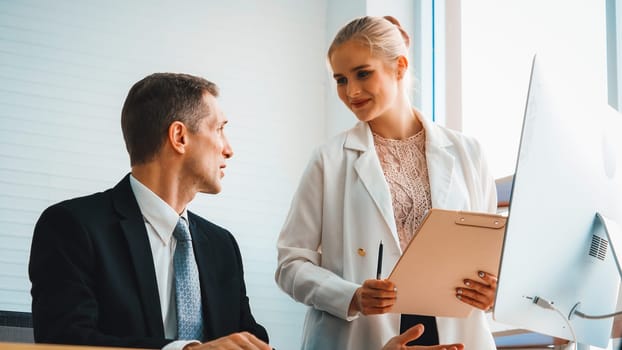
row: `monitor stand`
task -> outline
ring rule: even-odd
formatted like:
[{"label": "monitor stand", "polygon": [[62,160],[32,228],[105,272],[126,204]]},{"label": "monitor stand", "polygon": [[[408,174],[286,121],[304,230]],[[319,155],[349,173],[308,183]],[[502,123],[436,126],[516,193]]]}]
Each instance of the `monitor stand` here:
[{"label": "monitor stand", "polygon": [[[602,226],[607,237],[609,246],[611,247],[611,251],[619,273],[622,279],[622,265],[620,260],[622,259],[622,230],[618,224],[618,223],[597,212],[595,216],[598,221]],[[596,250],[593,254],[606,254],[606,245],[593,245],[591,250]],[[571,310],[568,316],[569,321],[575,314],[580,317],[585,317],[576,313],[581,303],[577,303]],[[577,343],[576,350],[589,350],[590,346],[585,344]],[[608,317],[614,317],[612,314]]]},{"label": "monitor stand", "polygon": [[604,228],[606,234],[610,245],[615,262],[621,277],[622,277],[622,267],[620,260],[622,257],[622,231],[618,223],[614,221],[609,219],[605,216],[599,213],[596,213],[596,218],[599,219]]}]

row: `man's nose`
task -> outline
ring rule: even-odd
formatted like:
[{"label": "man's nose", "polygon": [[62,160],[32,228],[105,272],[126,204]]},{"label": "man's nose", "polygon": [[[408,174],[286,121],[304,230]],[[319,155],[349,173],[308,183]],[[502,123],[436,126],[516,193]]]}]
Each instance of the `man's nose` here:
[{"label": "man's nose", "polygon": [[223,154],[226,160],[232,157],[233,155],[233,151],[231,146],[228,140],[226,138],[225,140],[225,144],[223,150]]}]

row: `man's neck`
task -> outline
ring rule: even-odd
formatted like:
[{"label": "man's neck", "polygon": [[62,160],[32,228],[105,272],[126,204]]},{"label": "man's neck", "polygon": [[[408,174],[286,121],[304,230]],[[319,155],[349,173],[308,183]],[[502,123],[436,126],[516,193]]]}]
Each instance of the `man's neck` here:
[{"label": "man's neck", "polygon": [[169,205],[178,213],[182,213],[186,206],[194,197],[196,193],[188,190],[189,186],[184,186],[183,181],[183,177],[176,173],[175,169],[170,167],[166,167],[159,163],[154,162],[132,166],[132,175],[141,183],[148,188]]}]

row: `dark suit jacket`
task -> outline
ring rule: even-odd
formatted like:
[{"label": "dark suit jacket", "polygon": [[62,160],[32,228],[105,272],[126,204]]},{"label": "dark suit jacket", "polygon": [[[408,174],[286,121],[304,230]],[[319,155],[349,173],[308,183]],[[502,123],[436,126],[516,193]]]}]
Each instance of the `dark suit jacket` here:
[{"label": "dark suit jacket", "polygon": [[[30,256],[29,273],[32,284],[32,311],[35,342],[133,347],[160,348],[173,340],[165,338],[153,259],[143,218],[130,185],[128,175],[112,189],[84,197],[68,200],[49,207],[42,214],[35,227]],[[240,252],[234,237],[226,230],[190,212],[189,221],[200,278],[206,340],[212,340],[238,331],[247,331],[268,343],[267,332],[253,318],[246,293]]]}]

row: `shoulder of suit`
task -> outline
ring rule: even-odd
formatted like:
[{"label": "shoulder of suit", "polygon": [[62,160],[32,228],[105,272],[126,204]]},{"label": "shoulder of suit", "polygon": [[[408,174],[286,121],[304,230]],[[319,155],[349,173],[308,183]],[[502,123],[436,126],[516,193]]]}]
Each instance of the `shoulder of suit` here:
[{"label": "shoulder of suit", "polygon": [[53,220],[62,220],[62,222],[67,223],[70,221],[77,222],[85,226],[103,227],[115,215],[110,194],[110,190],[99,192],[84,196],[76,197],[58,202],[48,207],[41,213],[40,220],[44,217],[51,218],[56,218]]},{"label": "shoulder of suit", "polygon": [[239,251],[237,240],[230,231],[188,210],[188,216],[192,229],[198,229],[194,233],[208,239],[211,245],[218,247],[218,249],[234,249]]},{"label": "shoulder of suit", "polygon": [[196,225],[202,230],[208,232],[212,232],[227,235],[232,235],[227,229],[212,222],[188,210],[188,217],[191,222]]},{"label": "shoulder of suit", "polygon": [[328,157],[340,156],[344,154],[344,146],[349,134],[353,132],[360,127],[359,122],[356,125],[349,129],[341,132],[331,137],[326,141],[317,147],[315,149],[314,156],[323,158]]},{"label": "shoulder of suit", "polygon": [[347,134],[351,129],[342,132],[329,138],[329,139],[318,147],[318,151],[322,153],[328,153],[335,150],[342,149],[345,142],[347,138]]},{"label": "shoulder of suit", "polygon": [[112,189],[108,189],[108,190],[87,195],[83,196],[76,197],[58,202],[50,206],[50,208],[55,207],[61,207],[67,209],[71,211],[89,211],[93,208],[96,207],[100,208],[109,205],[111,196]]},{"label": "shoulder of suit", "polygon": [[480,152],[480,145],[478,140],[474,136],[467,135],[462,132],[452,129],[434,123],[433,127],[438,139],[438,137],[445,138],[445,140],[440,140],[440,142],[445,142],[451,145],[465,149],[469,152]]}]

